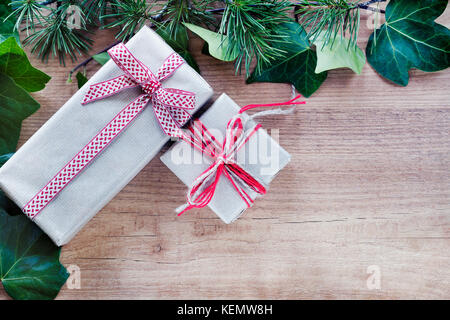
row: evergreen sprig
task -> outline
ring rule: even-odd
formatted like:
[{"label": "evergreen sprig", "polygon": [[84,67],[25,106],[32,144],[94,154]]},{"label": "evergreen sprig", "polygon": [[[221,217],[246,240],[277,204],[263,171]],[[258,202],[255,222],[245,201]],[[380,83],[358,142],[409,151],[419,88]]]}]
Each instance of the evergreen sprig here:
[{"label": "evergreen sprig", "polygon": [[86,21],[82,13],[80,17],[81,24],[80,29],[71,28],[68,23],[68,17],[71,6],[76,1],[70,0],[66,0],[59,3],[58,9],[51,9],[50,13],[40,24],[41,28],[30,35],[24,40],[24,44],[32,46],[31,52],[36,53],[43,61],[47,61],[50,55],[57,56],[61,64],[65,65],[65,57],[69,56],[73,62],[77,59],[77,54],[85,53],[91,48],[92,40],[83,33]]},{"label": "evergreen sprig", "polygon": [[[16,17],[16,29],[25,24],[25,28],[29,34],[23,43],[32,45],[32,51],[46,61],[50,55],[58,56],[62,64],[66,55],[73,60],[77,60],[77,55],[88,51],[92,42],[86,34],[87,29],[91,30],[96,27],[109,28],[119,28],[116,38],[120,40],[127,40],[145,24],[160,29],[174,41],[187,42],[187,31],[183,23],[189,23],[203,26],[226,36],[228,53],[238,54],[235,61],[236,71],[244,70],[248,76],[253,63],[259,71],[262,64],[282,57],[284,53],[277,44],[287,41],[277,31],[281,23],[292,21],[291,15],[295,13],[303,27],[309,31],[310,40],[314,41],[319,35],[325,35],[325,45],[334,40],[338,35],[350,37],[350,45],[356,44],[359,27],[360,9],[375,10],[370,4],[387,0],[371,0],[366,2],[343,0],[306,0],[295,2],[287,0],[162,0],[49,0],[45,1],[31,0],[16,0],[12,2],[14,11],[8,18]],[[68,9],[74,3],[80,10],[82,25],[80,29],[71,29],[67,22]],[[46,5],[57,2],[56,10]],[[50,10],[50,15],[44,15],[42,10]],[[187,48],[187,43],[182,43],[183,47]]]},{"label": "evergreen sprig", "polygon": [[272,43],[283,41],[283,38],[277,35],[276,31],[279,24],[290,20],[287,12],[291,7],[292,4],[288,1],[283,0],[279,1],[275,0],[236,0],[232,1],[226,1],[226,6],[223,13],[219,29],[219,33],[227,35],[229,45],[227,54],[238,53],[235,65],[237,71],[244,67],[247,75],[249,75],[252,61],[256,59],[256,68],[259,69],[263,62],[267,62],[275,58],[282,56],[284,52],[274,47]]},{"label": "evergreen sprig", "polygon": [[116,35],[116,39],[124,40],[129,38],[146,23],[152,20],[152,12],[155,6],[155,3],[148,4],[146,0],[113,0],[110,5],[116,12],[101,16],[101,20],[112,20],[112,22],[108,23],[103,27],[108,28],[119,27],[122,29]]},{"label": "evergreen sprig", "polygon": [[324,36],[324,45],[334,41],[339,34],[348,36],[350,40],[349,44],[355,46],[359,30],[360,16],[358,5],[359,1],[331,0],[319,0],[315,1],[303,0],[298,3],[296,13],[299,18],[299,22],[303,25],[305,29],[309,29],[309,37],[313,43],[319,36]]},{"label": "evergreen sprig", "polygon": [[31,28],[33,32],[35,29],[35,22],[41,23],[44,18],[42,14],[41,10],[45,8],[42,4],[35,0],[18,0],[7,4],[10,6],[14,6],[11,14],[4,19],[6,20],[14,16],[16,17],[16,21],[14,27],[15,30],[19,30],[20,26],[24,23],[28,36]]},{"label": "evergreen sprig", "polygon": [[87,20],[94,25],[97,20],[101,22],[102,22],[102,17],[108,14],[109,14],[112,9],[111,4],[112,0],[81,0],[81,2],[80,3]]},{"label": "evergreen sprig", "polygon": [[156,25],[166,29],[173,38],[180,32],[180,28],[184,30],[183,23],[189,23],[201,25],[211,25],[214,21],[211,12],[212,8],[211,4],[215,1],[205,0],[198,1],[192,0],[169,0],[165,5],[159,14],[156,18]]}]

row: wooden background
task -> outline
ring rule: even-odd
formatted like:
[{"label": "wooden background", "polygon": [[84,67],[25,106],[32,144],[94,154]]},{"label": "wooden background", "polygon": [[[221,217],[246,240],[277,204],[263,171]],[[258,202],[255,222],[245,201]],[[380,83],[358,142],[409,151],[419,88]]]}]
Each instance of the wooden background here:
[{"label": "wooden background", "polygon": [[[267,195],[259,200],[242,218],[230,225],[224,225],[207,207],[176,218],[173,209],[184,201],[186,189],[157,157],[62,250],[62,264],[80,267],[81,289],[63,288],[58,299],[183,299],[242,299],[353,299],[450,298],[450,70],[437,73],[412,72],[409,86],[405,88],[384,81],[367,64],[359,77],[348,70],[331,71],[324,85],[292,116],[263,120],[264,128],[280,128],[280,143],[292,156],[292,162],[275,179]],[[234,76],[232,64],[220,62],[200,53],[201,41],[195,37],[192,47],[204,77],[215,90],[215,98],[224,91],[240,104],[277,102],[291,98],[290,85],[268,83],[245,85],[243,77]],[[32,63],[53,77],[46,89],[33,95],[41,104],[41,109],[24,123],[21,139],[22,144],[77,90],[76,84],[65,84],[71,66],[61,67],[55,59],[45,65],[33,57]],[[113,42],[113,31],[96,32],[93,54]],[[361,48],[365,47],[370,30],[370,18],[366,15],[362,19]],[[381,288],[377,289],[367,285],[371,268],[379,270]],[[438,21],[450,27],[450,14],[448,10]],[[88,75],[92,75],[100,66],[94,62],[88,66]],[[0,288],[0,298],[7,299],[6,294]]]}]

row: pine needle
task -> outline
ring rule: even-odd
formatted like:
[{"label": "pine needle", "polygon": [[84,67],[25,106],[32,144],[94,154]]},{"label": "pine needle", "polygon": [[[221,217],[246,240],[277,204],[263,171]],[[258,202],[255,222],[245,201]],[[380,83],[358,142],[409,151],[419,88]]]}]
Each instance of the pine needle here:
[{"label": "pine needle", "polygon": [[219,33],[227,35],[229,43],[228,52],[230,55],[234,52],[238,52],[238,56],[235,62],[236,72],[240,72],[241,68],[244,68],[247,76],[249,75],[252,61],[256,59],[256,71],[260,70],[262,64],[278,57],[283,56],[284,52],[276,48],[271,44],[285,40],[274,32],[280,24],[291,20],[288,16],[287,12],[290,8],[292,4],[288,1],[266,0],[235,0],[233,1],[227,1],[220,25]]},{"label": "pine needle", "polygon": [[320,36],[324,36],[323,43],[324,46],[329,44],[333,45],[335,40],[338,35],[342,37],[348,37],[349,41],[349,48],[352,47],[356,48],[356,44],[359,31],[360,21],[360,14],[358,5],[359,1],[333,0],[316,0],[318,1],[303,0],[296,4],[297,7],[296,14],[299,18],[300,23],[308,32],[309,37],[312,43]]},{"label": "pine needle", "polygon": [[72,61],[77,60],[77,55],[81,55],[90,49],[92,42],[83,32],[85,25],[84,17],[80,17],[82,25],[80,30],[69,28],[67,21],[67,16],[71,3],[70,1],[66,1],[63,5],[52,11],[50,15],[44,19],[41,24],[42,28],[33,33],[24,40],[25,45],[32,45],[31,52],[37,54],[43,61],[47,62],[50,55],[58,57],[61,64],[65,66],[65,57],[68,55]]}]

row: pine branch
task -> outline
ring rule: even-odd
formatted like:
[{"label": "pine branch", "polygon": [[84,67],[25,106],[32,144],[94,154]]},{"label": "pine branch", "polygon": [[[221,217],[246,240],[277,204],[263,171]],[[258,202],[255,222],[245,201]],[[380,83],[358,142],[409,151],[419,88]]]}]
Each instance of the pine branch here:
[{"label": "pine branch", "polygon": [[250,74],[251,61],[256,60],[256,69],[259,70],[263,62],[267,62],[277,57],[283,56],[284,52],[274,47],[272,43],[284,41],[284,39],[276,34],[276,30],[280,23],[286,22],[291,20],[288,15],[288,11],[292,5],[289,1],[265,0],[252,1],[248,0],[236,0],[232,1],[226,1],[226,6],[224,9],[219,29],[219,33],[226,35],[228,40],[228,54],[239,53],[235,63],[237,72],[244,68],[247,76]]},{"label": "pine branch", "polygon": [[356,44],[359,31],[360,19],[360,11],[361,9],[384,13],[385,11],[370,7],[371,4],[383,2],[387,0],[373,0],[362,3],[359,1],[333,0],[321,0],[313,1],[305,0],[297,3],[295,13],[298,20],[305,29],[309,29],[309,37],[313,43],[319,37],[324,37],[324,46],[330,43],[333,44],[335,39],[339,34],[343,37],[348,36],[350,40],[349,47],[356,47]]},{"label": "pine branch", "polygon": [[[88,22],[90,27],[99,26],[105,28],[120,27],[116,39],[127,40],[144,25],[164,30],[174,41],[181,42],[187,49],[187,31],[183,24],[187,22],[208,27],[229,37],[229,52],[238,52],[236,63],[236,72],[244,68],[248,75],[252,61],[256,61],[257,69],[262,63],[283,55],[281,50],[274,49],[272,44],[284,40],[275,34],[279,24],[290,20],[289,12],[294,6],[296,18],[300,18],[300,23],[309,30],[310,38],[313,42],[319,34],[325,35],[327,43],[334,40],[338,34],[349,36],[352,44],[356,43],[359,25],[359,10],[368,10],[384,13],[384,11],[370,6],[375,3],[385,2],[386,0],[355,1],[333,0],[299,1],[295,3],[285,0],[165,0],[50,0],[45,1],[31,0],[18,0],[13,3],[18,5],[11,16],[17,17],[16,26],[23,24],[29,34],[24,44],[33,44],[32,51],[37,53],[45,62],[50,54],[60,57],[60,62],[64,64],[64,56],[68,55],[72,60],[76,60],[77,54],[87,52],[92,41],[82,32]],[[70,4],[76,4],[81,10],[83,25],[81,30],[74,30],[67,27],[65,11]],[[43,19],[39,19],[43,8],[51,9],[51,14]],[[55,2],[59,4],[54,10],[45,6]],[[88,59],[79,65],[84,66],[92,60]],[[217,3],[222,3],[223,7],[217,7]]]},{"label": "pine branch", "polygon": [[17,18],[14,26],[14,30],[19,30],[20,25],[23,23],[25,24],[25,28],[28,36],[30,29],[35,32],[35,21],[39,21],[37,22],[40,23],[45,19],[41,12],[41,10],[46,7],[37,1],[33,0],[19,0],[14,2],[8,3],[10,7],[14,4],[15,8],[11,14],[7,16],[4,20],[5,21],[9,19],[13,16]]},{"label": "pine branch", "polygon": [[85,35],[81,30],[85,30],[85,20],[82,14],[79,18],[82,25],[80,30],[69,27],[67,20],[69,12],[68,11],[73,3],[71,0],[63,0],[56,9],[52,9],[51,13],[40,24],[41,28],[30,35],[24,40],[24,45],[32,45],[31,53],[36,53],[43,61],[47,61],[50,55],[58,57],[61,64],[65,66],[65,57],[68,55],[73,62],[77,59],[77,54],[81,55],[89,50],[93,41]]},{"label": "pine branch", "polygon": [[97,18],[102,24],[102,17],[109,13],[110,13],[111,8],[110,6],[111,0],[81,0],[81,7],[82,7],[87,19],[92,23],[96,23],[95,22]]},{"label": "pine branch", "polygon": [[[170,34],[172,38],[176,40],[177,35],[185,31],[184,22],[200,25],[202,24],[207,25],[211,25],[214,21],[209,10],[213,9],[210,6],[212,0],[201,0],[197,1],[185,0],[169,0],[164,8],[165,10],[163,15],[159,15],[159,20],[154,23],[157,28],[163,28]],[[165,19],[162,21],[163,16]]]},{"label": "pine branch", "polygon": [[110,18],[115,20],[108,24],[103,26],[103,28],[109,28],[118,27],[122,28],[115,38],[123,40],[128,39],[149,20],[152,20],[153,10],[156,4],[152,3],[148,5],[146,0],[115,0],[111,2],[111,6],[116,12],[101,16],[100,19],[106,19]]}]

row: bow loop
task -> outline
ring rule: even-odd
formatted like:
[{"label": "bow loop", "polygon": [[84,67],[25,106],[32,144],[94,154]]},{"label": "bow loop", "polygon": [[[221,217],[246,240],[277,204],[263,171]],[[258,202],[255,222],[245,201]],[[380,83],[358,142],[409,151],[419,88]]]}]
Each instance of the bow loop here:
[{"label": "bow loop", "polygon": [[156,77],[143,63],[133,56],[123,43],[120,43],[108,50],[108,53],[110,56],[121,70],[136,82],[141,85],[147,82],[152,81],[157,81]]},{"label": "bow loop", "polygon": [[176,107],[184,109],[195,109],[195,94],[191,92],[178,89],[168,88],[161,88],[155,92],[155,99],[157,100],[165,106]]},{"label": "bow loop", "polygon": [[162,81],[166,79],[172,75],[184,62],[184,61],[177,53],[173,53],[168,57],[163,66],[158,70],[157,75],[156,77],[158,81]]},{"label": "bow loop", "polygon": [[230,120],[227,125],[226,133],[225,138],[223,143],[223,147],[225,154],[229,157],[233,157],[236,150],[239,150],[242,145],[242,139],[241,139],[243,132],[243,123],[239,114]]}]

